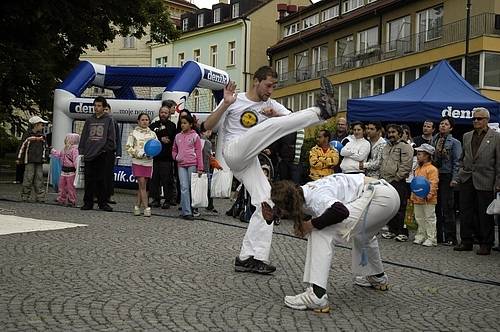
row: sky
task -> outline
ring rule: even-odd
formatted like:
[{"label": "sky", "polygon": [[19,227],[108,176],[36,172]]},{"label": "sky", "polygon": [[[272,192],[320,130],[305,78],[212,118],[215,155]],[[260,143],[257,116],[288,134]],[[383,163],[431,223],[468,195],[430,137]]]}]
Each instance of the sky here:
[{"label": "sky", "polygon": [[[211,8],[212,5],[219,2],[219,0],[191,0],[191,2],[198,6],[200,8]],[[313,0],[314,3],[320,0]]]}]

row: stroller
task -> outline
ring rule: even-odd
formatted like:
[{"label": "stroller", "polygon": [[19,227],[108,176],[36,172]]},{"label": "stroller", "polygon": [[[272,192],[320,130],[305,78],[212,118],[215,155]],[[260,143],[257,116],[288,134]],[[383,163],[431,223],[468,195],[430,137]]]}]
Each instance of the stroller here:
[{"label": "stroller", "polygon": [[[251,199],[250,195],[243,185],[241,183],[236,191],[238,192],[237,197],[231,208],[226,212],[226,215],[231,216],[235,218],[239,218],[240,221],[248,223],[251,217],[255,210],[255,207],[251,203]],[[271,159],[265,154],[261,152],[258,156],[261,166],[265,173],[267,172],[268,178],[270,182],[274,177],[274,168]]]}]

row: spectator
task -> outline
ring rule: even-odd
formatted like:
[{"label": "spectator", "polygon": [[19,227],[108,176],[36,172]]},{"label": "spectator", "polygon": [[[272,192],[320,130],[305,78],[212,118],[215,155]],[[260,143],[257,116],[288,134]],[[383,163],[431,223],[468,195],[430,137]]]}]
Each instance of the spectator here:
[{"label": "spectator", "polygon": [[[158,139],[161,143],[162,147],[161,153],[153,158],[153,174],[150,186],[150,195],[152,199],[151,207],[162,207],[162,209],[169,209],[170,203],[176,199],[175,193],[174,172],[173,170],[174,166],[172,156],[172,147],[176,132],[176,126],[170,119],[170,111],[169,109],[176,106],[175,102],[170,100],[165,101],[170,102],[160,108],[159,113],[159,119],[150,125],[150,129],[154,131]],[[161,206],[161,188],[163,188],[164,200],[163,204]]]},{"label": "spectator", "polygon": [[112,117],[111,107],[108,103],[104,108],[104,112],[112,118],[114,126],[115,130],[115,150],[108,154],[108,159],[106,163],[106,169],[108,173],[106,177],[106,193],[107,203],[112,204],[117,204],[112,198],[114,194],[114,167],[118,159],[120,159],[122,155],[121,136],[120,130],[117,122]]},{"label": "spectator", "polygon": [[116,136],[114,124],[112,118],[104,112],[104,108],[107,104],[106,98],[99,96],[94,99],[94,114],[86,120],[83,128],[79,145],[79,153],[84,156],[85,166],[85,182],[84,205],[80,208],[83,210],[89,210],[93,209],[93,198],[97,195],[99,209],[108,212],[114,211],[107,202],[106,191],[101,189],[105,188],[110,174],[102,169],[111,154],[114,154],[116,147]]},{"label": "spectator", "polygon": [[77,196],[76,189],[74,185],[74,181],[76,174],[77,160],[79,155],[78,148],[80,137],[80,135],[74,133],[70,133],[66,135],[64,142],[64,148],[62,151],[52,150],[52,155],[60,159],[62,164],[62,167],[58,185],[59,193],[57,200],[58,203],[64,205],[68,204],[76,208]]},{"label": "spectator", "polygon": [[139,216],[141,213],[141,205],[144,210],[143,212],[145,217],[151,217],[151,207],[148,206],[148,202],[147,181],[152,177],[153,167],[152,157],[146,155],[144,148],[147,141],[157,138],[155,133],[149,128],[150,120],[149,114],[144,113],[140,113],[137,119],[138,125],[130,134],[127,140],[126,146],[128,154],[132,157],[132,172],[138,183],[138,188],[136,204],[133,211],[134,216]]},{"label": "spectator", "polygon": [[436,211],[437,221],[437,242],[449,245],[457,245],[456,232],[455,210],[454,197],[454,189],[457,185],[458,181],[458,173],[462,151],[462,146],[460,142],[452,136],[451,132],[454,127],[454,122],[453,118],[445,116],[441,120],[439,124],[439,132],[433,139],[432,144],[436,150],[434,157],[434,163],[439,171],[439,182]]},{"label": "spectator", "polygon": [[418,147],[425,143],[433,145],[432,144],[432,142],[434,130],[434,123],[430,120],[425,120],[423,124],[422,131],[422,135],[414,137],[413,138],[413,142],[415,143],[415,147]]},{"label": "spectator", "polygon": [[349,134],[349,126],[346,119],[343,117],[339,117],[336,122],[336,130],[334,134],[333,136],[332,134],[331,140],[336,140],[340,142],[344,145],[347,143]]},{"label": "spectator", "polygon": [[356,122],[351,125],[351,127],[353,134],[351,140],[341,149],[340,154],[343,158],[340,167],[343,173],[349,174],[350,173],[365,173],[360,167],[360,162],[366,162],[370,151],[370,144],[364,137],[364,131],[365,127],[363,123],[359,122]]},{"label": "spectator", "polygon": [[414,205],[414,209],[415,219],[418,225],[417,233],[413,242],[428,247],[437,246],[436,235],[436,220],[435,207],[437,203],[437,191],[439,179],[437,168],[432,163],[432,157],[435,150],[433,146],[425,143],[416,149],[418,166],[415,171],[415,176],[421,176],[426,178],[430,184],[430,190],[426,197],[422,198],[411,192],[411,200]]},{"label": "spectator", "polygon": [[300,162],[301,151],[304,140],[304,130],[302,129],[292,133],[281,138],[272,144],[272,150],[276,153],[278,160],[277,171],[279,180],[290,180],[297,184],[301,184],[302,180],[302,166]]},{"label": "spectator", "polygon": [[333,167],[337,165],[339,161],[339,155],[336,149],[331,148],[329,144],[330,140],[330,132],[326,130],[319,130],[317,137],[317,145],[313,147],[310,151],[309,155],[310,173],[309,175],[311,180],[316,180],[329,175],[333,174]]},{"label": "spectator", "polygon": [[494,219],[492,215],[485,214],[487,207],[495,197],[495,192],[500,191],[500,136],[495,130],[488,127],[490,116],[489,112],[485,107],[473,108],[473,130],[464,134],[463,141],[463,150],[458,177],[460,185],[460,231],[461,243],[453,249],[457,251],[471,251],[473,247],[473,234],[477,237],[480,246],[476,254],[481,255],[489,255],[494,241]]},{"label": "spectator", "polygon": [[16,164],[25,164],[25,169],[23,179],[21,198],[24,201],[28,201],[31,197],[32,188],[34,189],[36,197],[35,200],[38,202],[45,202],[45,193],[43,183],[43,164],[46,160],[47,147],[46,140],[44,133],[44,125],[49,123],[38,116],[34,116],[29,119],[29,128],[27,132],[23,137],[17,155]]},{"label": "spectator", "polygon": [[382,237],[388,239],[395,238],[396,241],[403,242],[408,241],[408,231],[404,226],[404,219],[408,197],[409,197],[408,187],[406,180],[412,168],[413,156],[413,149],[406,141],[402,139],[403,131],[401,126],[394,124],[387,125],[387,134],[389,141],[383,150],[382,162],[380,170],[381,178],[389,182],[398,192],[400,200],[400,205],[398,213],[388,222],[389,230],[382,233]]},{"label": "spectator", "polygon": [[177,162],[180,187],[181,199],[182,217],[187,220],[193,220],[194,218],[191,206],[191,195],[190,190],[191,174],[197,171],[200,176],[203,172],[203,164],[201,146],[201,141],[197,133],[193,128],[194,124],[194,119],[189,115],[181,116],[180,121],[181,132],[176,135],[172,150],[173,159]]},{"label": "spectator", "polygon": [[380,177],[380,168],[382,161],[382,153],[385,146],[387,144],[385,139],[382,136],[382,124],[377,121],[369,121],[366,125],[366,130],[367,136],[370,141],[371,147],[370,153],[366,162],[359,162],[359,169],[364,170],[367,176],[372,177],[379,179]]}]

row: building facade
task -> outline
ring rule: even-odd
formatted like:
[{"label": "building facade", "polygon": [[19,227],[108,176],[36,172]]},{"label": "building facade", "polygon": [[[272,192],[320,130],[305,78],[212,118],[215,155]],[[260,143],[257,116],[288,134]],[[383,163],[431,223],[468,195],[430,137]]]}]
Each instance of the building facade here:
[{"label": "building facade", "polygon": [[275,97],[287,107],[296,110],[313,105],[319,86],[319,76],[326,75],[334,82],[340,110],[345,112],[348,99],[374,95],[391,91],[407,84],[423,75],[442,59],[447,59],[453,67],[485,96],[500,101],[500,4],[500,0],[472,1],[469,46],[469,58],[467,74],[465,68],[466,0],[461,0],[322,0],[292,15],[284,16],[278,20],[278,42],[267,51],[279,75],[278,87],[275,91]]}]

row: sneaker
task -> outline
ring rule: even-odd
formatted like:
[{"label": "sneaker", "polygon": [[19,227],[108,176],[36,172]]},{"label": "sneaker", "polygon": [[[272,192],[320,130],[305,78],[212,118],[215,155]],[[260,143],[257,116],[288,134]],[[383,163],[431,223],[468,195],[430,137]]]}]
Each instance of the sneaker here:
[{"label": "sneaker", "polygon": [[99,210],[108,212],[112,212],[113,211],[112,207],[107,204],[102,204],[104,205],[99,206]]},{"label": "sneaker", "polygon": [[192,212],[193,217],[199,217],[201,215],[198,211],[198,209],[193,209],[193,214]]},{"label": "sneaker", "polygon": [[376,277],[375,275],[367,276],[356,276],[354,282],[356,285],[364,287],[372,287],[378,290],[384,291],[388,290],[389,286],[388,282],[388,278],[386,274],[384,274],[384,275],[380,277]]},{"label": "sneaker", "polygon": [[391,239],[397,236],[395,235],[397,234],[388,231],[386,232],[384,232],[380,235],[384,238],[387,239]]},{"label": "sneaker", "polygon": [[408,236],[407,236],[403,234],[398,234],[400,235],[397,235],[394,239],[399,242],[407,242],[408,240]]},{"label": "sneaker", "polygon": [[436,242],[431,240],[432,239],[427,239],[421,244],[424,246],[429,247],[433,247],[437,245],[437,243]]},{"label": "sneaker", "polygon": [[133,215],[136,216],[140,216],[141,212],[139,207],[138,206],[134,206],[134,208]]},{"label": "sneaker", "polygon": [[151,207],[148,207],[144,209],[144,216],[147,217],[151,217]]},{"label": "sneaker", "polygon": [[414,241],[413,242],[414,244],[418,244],[419,245],[423,243],[424,241],[424,239],[422,238],[415,237]]},{"label": "sneaker", "polygon": [[276,267],[269,264],[267,264],[262,261],[255,259],[252,257],[247,258],[246,260],[242,260],[238,257],[236,257],[235,262],[235,272],[248,272],[260,274],[270,274],[276,271]]},{"label": "sneaker", "polygon": [[290,308],[298,310],[307,310],[307,309],[322,313],[328,313],[330,310],[327,293],[323,295],[322,298],[318,298],[314,293],[312,287],[308,287],[306,291],[300,294],[293,296],[285,296],[284,301],[285,305]]},{"label": "sneaker", "polygon": [[194,216],[192,215],[185,215],[181,217],[184,219],[187,220],[194,220]]},{"label": "sneaker", "polygon": [[320,79],[320,93],[319,97],[316,101],[316,106],[320,108],[320,116],[323,120],[327,120],[333,117],[337,114],[337,102],[334,97],[334,91],[333,84],[326,77],[322,76]]},{"label": "sneaker", "polygon": [[94,208],[92,207],[94,206],[85,204],[79,209],[84,210],[91,210]]}]

